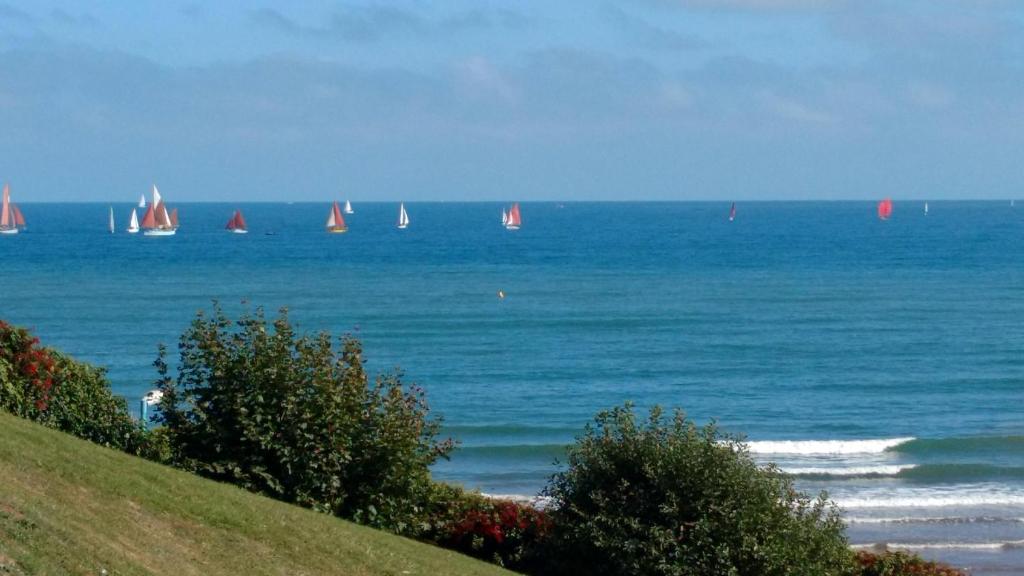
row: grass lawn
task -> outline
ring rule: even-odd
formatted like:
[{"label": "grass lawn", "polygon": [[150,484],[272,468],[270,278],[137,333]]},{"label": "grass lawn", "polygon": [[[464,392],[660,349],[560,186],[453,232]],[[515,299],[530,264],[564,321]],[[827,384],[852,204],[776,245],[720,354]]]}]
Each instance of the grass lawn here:
[{"label": "grass lawn", "polygon": [[279,502],[113,451],[5,414],[0,414],[0,574],[164,574],[176,576],[273,574],[416,575],[497,575],[509,572],[471,558]]}]

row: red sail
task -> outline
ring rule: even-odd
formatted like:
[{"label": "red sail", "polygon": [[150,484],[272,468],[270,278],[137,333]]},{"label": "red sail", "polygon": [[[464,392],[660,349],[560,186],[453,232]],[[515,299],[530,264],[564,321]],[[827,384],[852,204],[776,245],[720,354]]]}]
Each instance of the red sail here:
[{"label": "red sail", "polygon": [[729,215],[729,220],[731,221],[735,219],[736,213],[736,204],[732,203]]},{"label": "red sail", "polygon": [[178,223],[178,212],[176,207],[170,212],[170,226],[173,228],[178,228],[179,224]]},{"label": "red sail", "polygon": [[340,210],[337,202],[335,202],[333,206],[333,211],[335,222],[334,229],[345,229],[346,225],[344,219]]},{"label": "red sail", "polygon": [[[236,226],[235,225],[236,216],[234,214],[227,222],[225,228],[228,230],[234,230]],[[236,214],[237,216],[237,211]]]},{"label": "red sail", "polygon": [[9,185],[5,184],[3,189],[2,196],[2,213],[0,213],[0,227],[9,227],[11,224],[11,217],[9,205],[10,201]]},{"label": "red sail", "polygon": [[13,222],[15,226],[21,227],[25,226],[25,220],[20,210],[17,205],[11,203],[11,209],[13,213]]},{"label": "red sail", "polygon": [[877,212],[878,210],[878,217],[883,220],[887,220],[891,216],[893,207],[892,204],[892,199],[887,198],[879,202]]},{"label": "red sail", "polygon": [[521,226],[521,219],[519,207],[518,203],[515,203],[509,211],[508,226]]},{"label": "red sail", "polygon": [[147,209],[141,223],[141,227],[151,229],[157,226],[155,215],[154,205],[150,204]]},{"label": "red sail", "polygon": [[247,226],[245,221],[240,210],[236,210],[234,221],[235,227],[242,230],[246,230]]}]

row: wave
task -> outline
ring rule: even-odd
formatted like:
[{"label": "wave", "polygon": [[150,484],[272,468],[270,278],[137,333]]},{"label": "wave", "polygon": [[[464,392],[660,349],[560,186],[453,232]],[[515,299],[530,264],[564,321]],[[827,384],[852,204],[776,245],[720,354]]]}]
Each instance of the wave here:
[{"label": "wave", "polygon": [[915,455],[953,453],[959,453],[1000,452],[1021,453],[1024,449],[1024,436],[980,436],[974,437],[924,439],[915,438],[911,441],[894,445],[887,451]]},{"label": "wave", "polygon": [[782,467],[783,472],[802,479],[815,480],[862,478],[876,478],[889,477],[919,482],[938,483],[993,480],[1024,480],[1024,467],[1004,467],[985,464],[894,464],[892,465],[860,465],[824,467]]},{"label": "wave", "polygon": [[903,517],[847,517],[843,520],[848,524],[923,524],[946,525],[976,524],[1024,524],[1024,518],[989,516],[976,516],[922,517],[901,516]]},{"label": "wave", "polygon": [[999,551],[1024,548],[1024,540],[1013,540],[1009,541],[979,542],[933,542],[911,543],[892,543],[858,544],[850,545],[855,549],[870,549],[883,546],[889,549],[912,550],[938,549],[957,550],[964,550]]},{"label": "wave", "polygon": [[793,476],[810,479],[817,479],[857,477],[869,477],[899,476],[906,471],[914,469],[918,465],[912,464],[900,464],[898,465],[880,465],[837,467],[783,467],[781,471]]},{"label": "wave", "polygon": [[880,454],[894,447],[914,441],[915,437],[899,437],[895,438],[860,440],[773,440],[751,441],[747,443],[750,453],[762,455],[839,455],[862,454]]},{"label": "wave", "polygon": [[833,494],[833,498],[840,508],[847,510],[854,509],[905,508],[932,508],[997,506],[1024,506],[1024,491],[997,485],[976,484],[962,487],[951,487],[947,489],[902,489],[891,491],[869,491],[859,492],[851,497]]}]

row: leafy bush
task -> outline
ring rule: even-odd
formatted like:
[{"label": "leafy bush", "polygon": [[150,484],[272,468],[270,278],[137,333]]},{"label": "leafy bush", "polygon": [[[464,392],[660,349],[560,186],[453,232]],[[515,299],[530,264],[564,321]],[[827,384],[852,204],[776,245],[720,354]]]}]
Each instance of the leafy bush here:
[{"label": "leafy bush", "polygon": [[439,485],[447,493],[434,498],[436,512],[432,515],[431,530],[424,536],[437,544],[511,569],[529,572],[533,562],[539,559],[535,555],[538,542],[543,539],[550,527],[550,522],[545,512],[528,505],[511,501],[490,499],[477,493],[468,493],[454,487]]},{"label": "leafy bush", "polygon": [[111,392],[104,370],[72,359],[53,350],[41,346],[38,339],[25,330],[0,321],[0,409],[93,442],[137,454],[149,455],[150,447],[146,433],[130,416],[124,400]]},{"label": "leafy bush", "polygon": [[552,529],[545,546],[546,573],[569,574],[752,576],[850,574],[853,562],[836,509],[821,496],[813,500],[797,492],[788,478],[773,468],[759,468],[739,439],[723,434],[712,424],[700,428],[679,413],[668,423],[659,408],[653,409],[646,423],[637,423],[631,404],[599,414],[567,452],[567,470],[556,475],[545,492],[552,498]]},{"label": "leafy bush", "polygon": [[335,352],[329,334],[297,336],[284,309],[269,327],[261,308],[232,322],[217,305],[210,318],[200,312],[179,342],[180,364],[176,380],[169,377],[163,349],[156,363],[160,378],[157,385],[163,393],[158,418],[165,426],[174,464],[215,479],[231,482],[256,492],[399,533],[416,534],[426,522],[433,489],[428,467],[454,447],[450,440],[438,441],[440,421],[428,417],[429,410],[422,389],[404,386],[399,374],[384,374],[371,381],[364,370],[361,343],[348,337],[342,339],[340,352]]},{"label": "leafy bush", "polygon": [[886,552],[879,554],[866,551],[859,551],[856,556],[856,576],[966,576],[966,573],[944,564],[924,560],[918,556],[902,552]]}]

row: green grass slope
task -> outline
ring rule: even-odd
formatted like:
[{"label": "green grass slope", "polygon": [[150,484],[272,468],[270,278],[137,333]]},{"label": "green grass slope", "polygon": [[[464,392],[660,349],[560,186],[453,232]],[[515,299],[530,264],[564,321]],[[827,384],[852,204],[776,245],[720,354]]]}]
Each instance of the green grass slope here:
[{"label": "green grass slope", "polygon": [[512,573],[454,553],[279,502],[110,450],[5,414],[0,414],[0,574],[152,574],[185,575],[255,574],[427,575],[496,575]]}]

